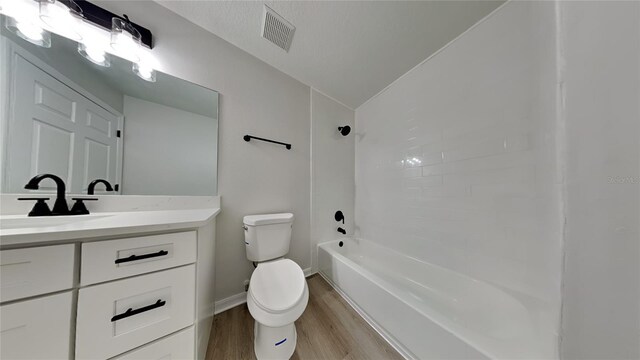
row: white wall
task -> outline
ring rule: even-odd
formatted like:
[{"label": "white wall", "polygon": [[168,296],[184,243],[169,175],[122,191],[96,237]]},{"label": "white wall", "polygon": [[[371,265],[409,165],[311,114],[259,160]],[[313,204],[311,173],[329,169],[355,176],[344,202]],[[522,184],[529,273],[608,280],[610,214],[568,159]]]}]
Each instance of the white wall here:
[{"label": "white wall", "polygon": [[217,153],[218,125],[216,119],[124,95],[124,114],[126,119],[123,134],[124,144],[122,188],[123,195],[216,195],[217,181],[216,171],[217,167]]},{"label": "white wall", "polygon": [[640,359],[640,349],[640,168],[640,2],[561,2],[565,62],[566,114],[568,147],[567,158],[567,203],[566,260],[563,293],[563,313],[562,354],[564,359]]},{"label": "white wall", "polygon": [[557,330],[559,322],[562,218],[560,202],[561,185],[556,154],[556,106],[557,96],[555,22],[554,4],[549,2],[510,2],[356,110],[356,229],[361,236],[425,261],[443,266],[502,287],[533,308],[534,320],[540,325],[542,341],[541,349],[552,356],[557,353]]},{"label": "white wall", "polygon": [[[310,88],[210,33],[196,26],[157,4],[149,1],[96,1],[98,5],[116,13],[126,13],[132,20],[150,28],[156,38],[154,53],[161,62],[160,70],[220,92],[219,124],[218,193],[222,198],[222,211],[217,220],[216,277],[216,298],[221,299],[244,292],[243,281],[249,278],[254,267],[246,259],[242,227],[242,216],[249,214],[289,211],[296,215],[289,256],[304,269],[311,267],[310,211]],[[246,133],[292,143],[293,147],[290,151],[281,146],[253,141],[247,144],[242,138]]]},{"label": "white wall", "polygon": [[[317,244],[323,242],[334,240],[342,235],[336,231],[339,226],[345,228],[348,234],[353,234],[355,217],[354,208],[354,156],[355,146],[354,111],[338,103],[318,92],[312,90],[311,101],[312,125],[312,179],[311,194],[312,198],[311,223],[312,255],[313,269],[317,271]],[[350,134],[345,137],[339,133],[337,127],[347,125],[351,126],[352,130]],[[336,210],[341,210],[345,216],[345,224],[337,223],[334,218]]]}]

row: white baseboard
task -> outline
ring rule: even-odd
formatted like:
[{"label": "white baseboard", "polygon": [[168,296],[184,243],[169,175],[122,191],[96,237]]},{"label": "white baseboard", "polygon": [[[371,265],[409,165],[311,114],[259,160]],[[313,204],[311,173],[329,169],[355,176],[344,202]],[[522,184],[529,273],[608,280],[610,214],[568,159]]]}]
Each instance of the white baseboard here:
[{"label": "white baseboard", "polygon": [[381,337],[403,357],[407,360],[411,360],[418,359],[409,350],[400,343],[383,328],[351,299],[339,287],[334,284],[332,280],[326,276],[322,272],[318,272],[319,275],[329,283],[336,292],[359,314]]},{"label": "white baseboard", "polygon": [[[218,314],[232,308],[246,303],[246,292],[242,292],[231,296],[224,299],[219,300],[215,302],[214,314]],[[317,273],[317,271],[313,271],[312,268],[307,268],[303,270],[305,277],[308,277]]]},{"label": "white baseboard", "polygon": [[305,268],[307,269],[303,269],[304,274],[305,278],[315,274],[318,272],[316,271],[315,271],[311,268]]},{"label": "white baseboard", "polygon": [[246,303],[246,299],[247,293],[243,291],[243,292],[236,294],[221,300],[215,302],[214,314],[218,314],[232,308],[242,304]]}]

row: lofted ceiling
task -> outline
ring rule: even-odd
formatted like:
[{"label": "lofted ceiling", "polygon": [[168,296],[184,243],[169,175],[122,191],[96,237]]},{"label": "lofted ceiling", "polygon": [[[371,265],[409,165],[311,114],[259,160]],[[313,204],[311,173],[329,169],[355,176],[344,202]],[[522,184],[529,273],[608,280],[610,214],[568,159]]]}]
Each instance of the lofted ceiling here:
[{"label": "lofted ceiling", "polygon": [[[452,40],[504,2],[483,0],[469,1],[450,0],[446,1],[205,1],[183,0],[179,1],[155,0],[163,6],[293,77],[354,109],[379,92],[395,80]],[[261,37],[263,3],[268,5],[296,27],[294,38],[288,53]]]}]

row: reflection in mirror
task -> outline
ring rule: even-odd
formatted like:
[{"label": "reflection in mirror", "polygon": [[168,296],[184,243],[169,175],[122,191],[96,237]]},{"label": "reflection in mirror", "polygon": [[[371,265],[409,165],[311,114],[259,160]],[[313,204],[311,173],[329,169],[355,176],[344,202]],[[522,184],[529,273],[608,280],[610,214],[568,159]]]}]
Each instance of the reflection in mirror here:
[{"label": "reflection in mirror", "polygon": [[[94,184],[95,194],[149,195],[217,195],[217,156],[218,94],[214,91],[162,73],[157,72],[155,82],[146,81],[135,74],[129,61],[111,55],[109,67],[99,66],[79,54],[77,42],[52,34],[50,48],[37,47],[7,31],[3,23],[0,40],[0,110],[2,134],[0,188],[3,193],[25,193],[24,185],[35,175],[45,173],[55,174],[66,182],[68,194],[86,193],[92,180],[103,179],[113,185],[114,191],[107,193],[105,183]],[[39,189],[31,192],[55,193],[55,184],[44,179]]]}]

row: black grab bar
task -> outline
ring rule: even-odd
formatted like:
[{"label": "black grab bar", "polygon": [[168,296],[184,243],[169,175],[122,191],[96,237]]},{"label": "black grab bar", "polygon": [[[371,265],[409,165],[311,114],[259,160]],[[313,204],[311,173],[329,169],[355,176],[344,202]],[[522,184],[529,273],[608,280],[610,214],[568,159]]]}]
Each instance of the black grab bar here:
[{"label": "black grab bar", "polygon": [[243,139],[248,142],[252,139],[254,139],[263,141],[277,144],[285,146],[289,151],[292,147],[292,145],[287,143],[267,139],[250,135],[244,135]]}]

